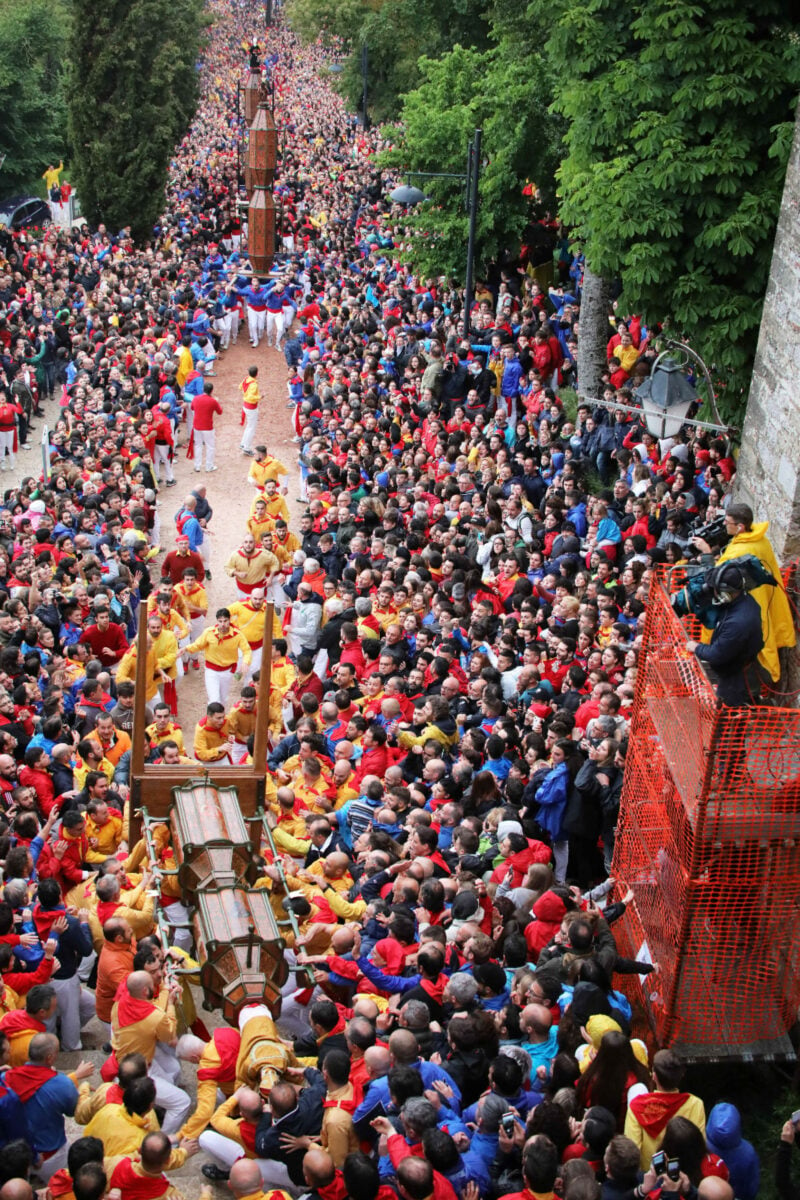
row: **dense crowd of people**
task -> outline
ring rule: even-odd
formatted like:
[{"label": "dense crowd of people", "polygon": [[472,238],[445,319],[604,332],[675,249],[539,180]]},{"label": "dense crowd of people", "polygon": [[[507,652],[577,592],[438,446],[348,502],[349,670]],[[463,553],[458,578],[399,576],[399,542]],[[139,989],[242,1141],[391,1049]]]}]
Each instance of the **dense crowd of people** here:
[{"label": "dense crowd of people", "polygon": [[[235,96],[255,18],[247,5],[216,0],[198,114],[172,165],[165,214],[149,247],[136,248],[125,229],[0,235],[0,470],[13,469],[42,416],[51,424],[49,473],[5,490],[0,507],[0,1064],[0,1200],[31,1200],[31,1178],[58,1200],[157,1200],[177,1193],[170,1176],[200,1151],[204,1176],[244,1200],[272,1192],[321,1200],[584,1200],[663,1195],[748,1200],[759,1194],[759,1163],[733,1103],[705,1104],[682,1087],[684,1064],[635,1038],[623,978],[659,968],[620,956],[612,929],[632,897],[618,894],[610,874],[648,591],[658,567],[716,551],[694,531],[722,518],[728,558],[749,553],[778,574],[764,526],[730,496],[736,464],[726,439],[690,429],[659,442],[628,409],[656,356],[651,333],[635,315],[610,314],[605,401],[572,406],[581,295],[581,261],[562,251],[555,284],[543,291],[522,259],[479,283],[471,313],[448,279],[420,279],[398,253],[405,225],[376,164],[383,133],[361,129],[323,78],[326,52],[276,27],[256,54],[271,77],[287,139],[278,177],[281,254],[267,281],[252,276],[237,201]],[[251,1005],[234,1028],[207,1030],[171,966],[196,967],[185,899],[163,867],[175,861],[166,825],[155,832],[158,855],[130,841],[128,800],[140,606],[147,610],[147,761],[169,765],[252,762],[257,705],[269,710],[268,804],[275,854],[265,844],[258,883],[298,924],[285,952],[292,968],[279,1011]],[[243,475],[253,495],[250,518],[224,563],[230,602],[209,613],[211,503],[205,485],[186,493],[171,523],[160,517],[182,435],[199,474],[216,472],[214,365],[244,335],[286,356],[286,395],[262,397],[256,364],[241,383]],[[741,672],[758,651],[760,679],[778,680],[780,649],[795,639],[784,592],[750,614],[749,652],[691,644],[716,671],[722,700],[746,704]],[[281,463],[258,436],[267,403],[291,408],[299,465]],[[58,1054],[81,1050],[81,1029],[100,1021],[108,1044],[99,1086],[90,1061],[60,1073]],[[178,721],[180,690],[199,687],[201,662],[208,707],[190,742]],[[779,1187],[788,1197],[792,1124],[781,1140]],[[300,469],[301,517],[289,512],[285,484]],[[266,698],[260,671],[265,638],[273,646]],[[165,947],[156,918],[161,911],[175,934]]]}]

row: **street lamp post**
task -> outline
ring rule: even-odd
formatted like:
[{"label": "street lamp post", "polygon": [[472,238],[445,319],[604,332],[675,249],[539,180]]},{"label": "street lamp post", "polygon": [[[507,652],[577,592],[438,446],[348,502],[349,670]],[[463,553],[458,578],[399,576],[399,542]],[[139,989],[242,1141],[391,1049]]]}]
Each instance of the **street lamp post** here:
[{"label": "street lamp post", "polygon": [[[464,332],[467,337],[471,332],[471,313],[474,296],[474,261],[481,161],[482,129],[476,128],[471,142],[468,148],[467,169],[465,173],[407,171],[406,176],[422,179],[457,179],[466,185],[465,205],[469,216],[466,266],[465,275],[465,309]],[[391,202],[411,207],[422,202],[426,197],[420,189],[409,184],[397,186],[389,195]]]},{"label": "street lamp post", "polygon": [[368,47],[366,42],[362,45],[361,60],[363,128],[365,132],[369,129],[369,120],[367,107],[368,103]]}]

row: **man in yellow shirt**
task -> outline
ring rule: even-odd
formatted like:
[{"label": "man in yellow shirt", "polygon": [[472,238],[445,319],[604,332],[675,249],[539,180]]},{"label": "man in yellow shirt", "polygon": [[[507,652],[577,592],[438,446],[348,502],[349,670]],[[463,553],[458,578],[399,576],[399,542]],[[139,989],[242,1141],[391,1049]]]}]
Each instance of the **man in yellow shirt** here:
[{"label": "man in yellow shirt", "polygon": [[271,537],[276,522],[266,512],[266,502],[263,496],[258,496],[254,502],[252,515],[248,518],[247,525],[248,532],[252,535],[256,544],[268,549],[266,542],[267,537]]},{"label": "man in yellow shirt", "polygon": [[158,1105],[166,1110],[162,1129],[167,1134],[177,1133],[188,1113],[191,1102],[187,1094],[175,1085],[180,1075],[180,1067],[173,1053],[168,1050],[176,1041],[177,1024],[174,1003],[181,995],[181,984],[162,987],[155,1000],[153,979],[147,971],[132,972],[118,994],[111,1013],[111,1043],[117,1063],[128,1053],[140,1052],[148,1064],[148,1075],[155,1081]]},{"label": "man in yellow shirt", "polygon": [[174,741],[183,753],[184,746],[182,728],[178,723],[172,720],[169,708],[163,701],[154,706],[154,722],[146,727],[146,733],[148,738],[150,750],[154,750],[164,742],[169,740]]},{"label": "man in yellow shirt", "polygon": [[299,538],[289,530],[287,522],[280,517],[275,523],[271,544],[267,546],[278,558],[282,568],[287,564],[292,564],[295,552],[301,548],[301,543]]},{"label": "man in yellow shirt", "polygon": [[275,555],[257,546],[253,535],[248,532],[243,538],[240,548],[233,552],[225,566],[226,573],[236,581],[239,596],[246,600],[256,588],[266,590],[281,567]]},{"label": "man in yellow shirt", "polygon": [[231,626],[231,615],[228,608],[219,608],[216,613],[216,623],[206,628],[201,635],[186,647],[188,653],[203,651],[205,658],[205,685],[209,703],[220,703],[225,706],[239,658],[240,653],[244,663],[248,666],[252,658],[250,647],[245,637]]},{"label": "man in yellow shirt", "polygon": [[257,445],[255,449],[255,457],[248,473],[248,481],[258,489],[263,490],[267,479],[278,481],[280,475],[288,476],[288,471],[284,464],[268,453],[266,445]]},{"label": "man in yellow shirt", "polygon": [[[260,669],[262,657],[267,613],[264,588],[257,587],[250,594],[249,599],[237,601],[229,606],[232,624],[244,635],[251,649],[251,660],[246,675],[247,680]],[[279,619],[273,614],[271,636],[279,636],[282,631]]]},{"label": "man in yellow shirt", "polygon": [[249,368],[247,375],[240,385],[240,390],[242,394],[242,404],[244,420],[244,430],[240,447],[247,456],[253,456],[252,444],[255,436],[258,416],[258,408],[261,398],[257,379],[258,373],[258,367],[254,365]]},{"label": "man in yellow shirt", "polygon": [[236,1065],[242,1039],[237,1030],[223,1026],[214,1031],[211,1041],[205,1042],[191,1033],[184,1034],[179,1040],[176,1049],[178,1058],[182,1061],[197,1064],[197,1100],[194,1112],[189,1117],[179,1134],[185,1138],[197,1138],[211,1121],[217,1106],[217,1090],[221,1091],[227,1099],[234,1094],[236,1083]]},{"label": "man in yellow shirt", "polygon": [[[90,863],[100,863],[115,855],[125,840],[125,821],[118,809],[110,807],[104,799],[91,798],[87,806],[86,827],[85,832],[90,846],[85,859]],[[103,782],[107,791],[107,783],[103,776]]]},{"label": "man in yellow shirt", "polygon": [[266,515],[276,523],[279,518],[289,523],[289,513],[285,498],[279,492],[276,480],[267,480],[264,487],[263,498],[266,505]]},{"label": "man in yellow shirt", "polygon": [[[208,609],[208,599],[206,590],[197,580],[197,571],[193,568],[186,568],[181,581],[175,585],[174,595],[181,598],[186,611],[190,629],[190,638],[200,637]],[[193,669],[199,669],[199,660],[196,655],[191,658]],[[185,655],[184,665],[188,665],[189,656]]]},{"label": "man in yellow shirt", "polygon": [[[156,1086],[152,1079],[146,1076],[130,1081],[123,1091],[121,1104],[107,1103],[93,1115],[83,1131],[83,1137],[98,1137],[103,1143],[105,1159],[135,1154],[147,1134],[159,1131],[160,1127],[154,1109],[156,1098]],[[187,1159],[198,1151],[199,1146],[184,1135],[178,1147],[173,1149],[168,1165],[169,1169],[178,1169],[184,1166]]]},{"label": "man in yellow shirt", "polygon": [[199,761],[209,763],[230,761],[229,753],[230,749],[229,739],[230,735],[224,705],[218,702],[211,702],[207,708],[207,715],[196,724],[194,739],[194,754]]}]

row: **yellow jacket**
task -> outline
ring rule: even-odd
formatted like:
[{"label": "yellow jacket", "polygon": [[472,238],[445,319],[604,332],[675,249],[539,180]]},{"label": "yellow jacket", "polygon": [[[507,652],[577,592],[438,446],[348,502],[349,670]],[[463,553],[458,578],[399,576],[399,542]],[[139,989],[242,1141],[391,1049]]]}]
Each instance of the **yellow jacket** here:
[{"label": "yellow jacket", "polygon": [[[640,1164],[643,1170],[647,1170],[650,1165],[653,1154],[660,1148],[663,1142],[666,1125],[661,1129],[660,1134],[651,1135],[640,1124],[629,1107],[625,1121],[624,1136],[634,1141],[640,1150]],[[703,1102],[696,1096],[689,1094],[687,1100],[673,1115],[683,1117],[697,1126],[701,1133],[705,1136],[705,1112]]]},{"label": "yellow jacket", "polygon": [[[105,1157],[133,1155],[139,1148],[146,1134],[160,1131],[160,1125],[153,1109],[142,1116],[129,1113],[123,1104],[105,1105],[91,1117],[82,1136],[99,1138],[103,1143]],[[184,1165],[186,1160],[186,1150],[173,1149],[166,1169],[178,1169]]]},{"label": "yellow jacket", "polygon": [[229,668],[237,666],[239,652],[246,663],[250,663],[252,656],[249,644],[244,636],[237,630],[232,627],[227,634],[221,636],[218,629],[215,625],[207,627],[197,639],[186,647],[188,653],[203,651],[207,662],[216,667]]},{"label": "yellow jacket", "polygon": [[261,490],[269,479],[278,481],[280,475],[287,475],[288,471],[285,465],[271,455],[267,455],[263,461],[253,461],[248,472],[248,480]]},{"label": "yellow jacket", "polygon": [[[779,583],[777,588],[770,585],[762,585],[750,593],[759,604],[762,614],[762,631],[764,646],[757,659],[775,682],[780,678],[779,648],[794,647],[796,640],[793,616],[782,580],[781,570],[767,535],[768,521],[753,524],[752,530],[734,536],[717,559],[715,564],[720,565],[732,559],[746,555],[751,555],[757,558]],[[711,632],[704,630],[702,641],[710,642]]]},{"label": "yellow jacket", "polygon": [[86,818],[86,836],[90,839],[96,839],[97,845],[89,849],[86,856],[86,862],[99,863],[116,854],[120,844],[125,838],[124,818],[120,815],[116,815],[112,811],[106,824],[98,827],[91,815],[87,813]]},{"label": "yellow jacket", "polygon": [[240,385],[240,390],[243,396],[243,405],[251,408],[257,406],[261,398],[257,379],[248,376]]},{"label": "yellow jacket", "polygon": [[[246,638],[249,644],[257,647],[263,644],[265,633],[266,616],[267,612],[266,605],[259,610],[254,609],[249,601],[237,601],[228,605],[232,622]],[[273,617],[272,634],[273,638],[282,636],[282,628],[278,616],[274,612]]]},{"label": "yellow jacket", "polygon": [[220,730],[214,729],[201,723],[196,724],[194,739],[194,753],[196,758],[202,762],[214,762],[226,757],[229,731],[229,723],[226,717]]},{"label": "yellow jacket", "polygon": [[224,568],[227,574],[233,578],[236,572],[237,582],[242,584],[245,589],[253,587],[279,571],[280,565],[275,555],[270,552],[256,548],[252,554],[246,556],[241,549],[234,552],[230,557]]}]

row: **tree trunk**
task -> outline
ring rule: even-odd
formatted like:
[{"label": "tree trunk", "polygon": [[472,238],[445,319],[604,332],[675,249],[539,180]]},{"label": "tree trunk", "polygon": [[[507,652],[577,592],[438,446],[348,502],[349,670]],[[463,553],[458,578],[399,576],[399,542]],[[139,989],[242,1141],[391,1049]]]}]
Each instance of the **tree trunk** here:
[{"label": "tree trunk", "polygon": [[587,264],[584,270],[584,278],[581,296],[578,347],[578,383],[577,390],[580,396],[589,399],[599,398],[602,394],[602,374],[607,366],[606,348],[610,335],[609,316],[611,301],[611,288],[609,282],[593,272]]}]

